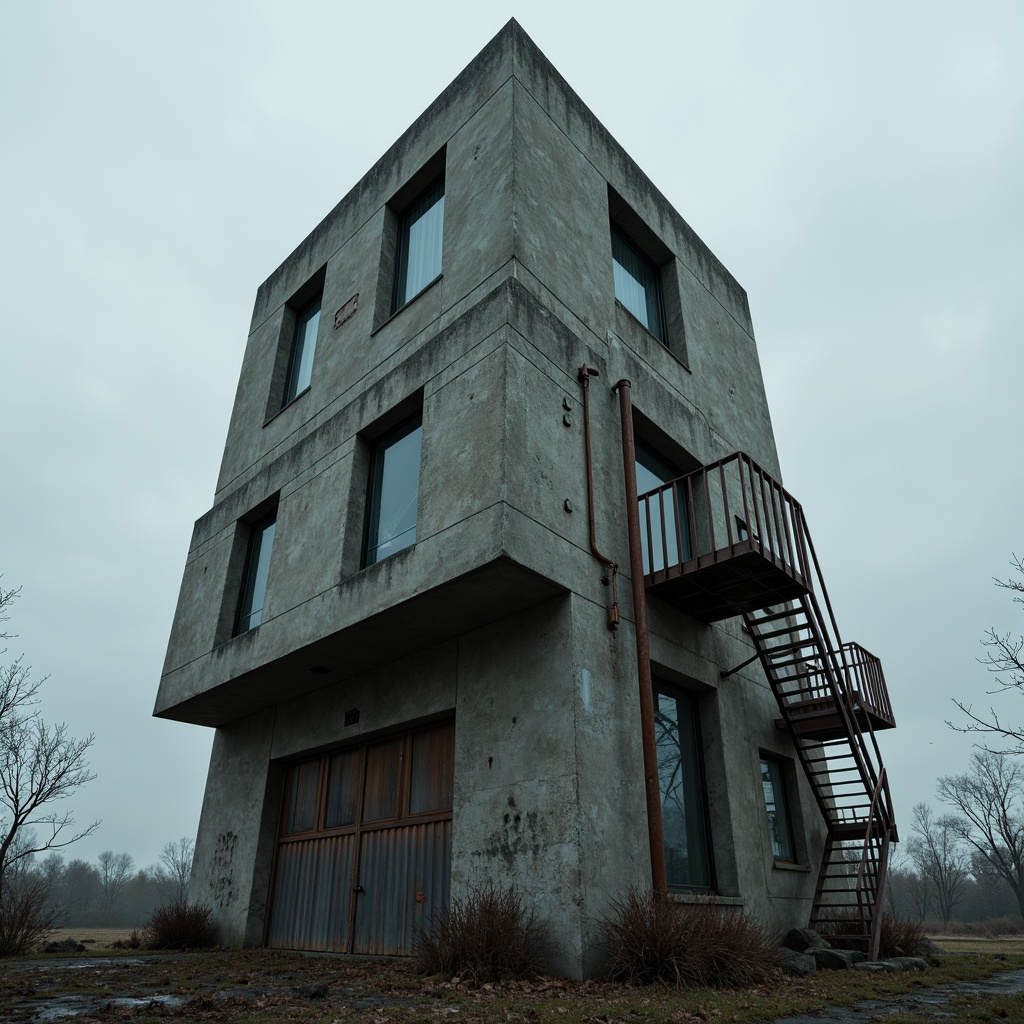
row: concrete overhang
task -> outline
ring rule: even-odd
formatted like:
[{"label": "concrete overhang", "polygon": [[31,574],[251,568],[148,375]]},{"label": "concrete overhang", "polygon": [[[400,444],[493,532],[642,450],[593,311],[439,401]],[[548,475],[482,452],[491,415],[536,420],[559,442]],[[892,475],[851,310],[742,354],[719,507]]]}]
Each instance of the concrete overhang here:
[{"label": "concrete overhang", "polygon": [[[567,592],[564,587],[507,558],[500,558],[276,659],[177,703],[153,710],[156,717],[215,727],[274,706],[285,700],[340,683],[351,676],[383,665]],[[246,633],[228,643],[245,640]]]}]

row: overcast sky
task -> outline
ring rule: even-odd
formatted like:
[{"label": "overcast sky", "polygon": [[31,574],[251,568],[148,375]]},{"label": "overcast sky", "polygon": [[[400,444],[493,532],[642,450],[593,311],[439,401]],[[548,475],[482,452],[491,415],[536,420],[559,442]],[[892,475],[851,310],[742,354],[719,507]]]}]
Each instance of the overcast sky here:
[{"label": "overcast sky", "polygon": [[[882,657],[900,728],[883,739],[899,815],[906,824],[915,801],[933,801],[936,776],[965,769],[971,742],[945,728],[954,696],[987,702],[979,641],[988,626],[1024,631],[1024,615],[992,583],[1024,549],[1021,396],[1024,374],[1020,311],[1024,270],[1024,3],[1008,2],[712,3],[382,3],[0,2],[0,388],[0,568],[5,586],[22,585],[6,659],[22,652],[46,682],[43,712],[97,738],[90,759],[99,777],[72,801],[80,822],[103,819],[100,830],[69,853],[91,859],[107,847],[152,864],[166,841],[196,833],[212,731],[150,718],[193,522],[210,507],[256,288],[512,15],[591,108],[748,291],[786,485],[803,504],[843,633]],[[1024,722],[1024,698],[1006,713]]]}]

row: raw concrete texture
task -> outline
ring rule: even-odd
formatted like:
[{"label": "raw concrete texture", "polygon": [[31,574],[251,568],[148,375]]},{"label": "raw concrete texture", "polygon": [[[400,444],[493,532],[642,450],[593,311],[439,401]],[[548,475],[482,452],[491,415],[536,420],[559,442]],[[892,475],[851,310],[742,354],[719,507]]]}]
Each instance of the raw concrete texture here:
[{"label": "raw concrete texture", "polygon": [[[285,763],[294,759],[454,713],[456,722],[452,891],[486,880],[518,883],[553,930],[553,970],[577,978],[599,970],[599,920],[628,887],[650,885],[619,408],[615,382],[631,380],[637,434],[685,470],[744,449],[775,475],[778,463],[745,293],[512,21],[258,289],[213,508],[195,524],[155,713],[218,727],[196,853],[196,892],[215,901],[226,943],[263,942]],[[795,866],[772,861],[758,771],[761,750],[792,763],[792,744],[774,726],[776,703],[755,666],[721,678],[752,652],[737,620],[708,627],[652,598],[648,615],[655,675],[698,694],[718,895],[780,930],[806,921],[823,834],[806,784],[794,774],[787,791],[799,831]],[[415,411],[424,418],[415,545],[373,566],[361,566],[374,439]],[[442,276],[393,316],[389,301],[397,218],[406,203],[443,167],[446,194]],[[664,347],[614,301],[609,227],[613,217],[660,255],[674,335]],[[310,389],[284,409],[274,409],[292,302],[323,277],[323,307]],[[250,519],[276,499],[278,518],[263,623],[241,636],[231,636]],[[616,563],[620,626],[609,631],[607,569],[590,551],[579,366],[600,370],[590,389],[597,544]],[[354,314],[336,328],[333,314],[349,302]],[[359,724],[345,726],[345,710],[360,709]]]}]

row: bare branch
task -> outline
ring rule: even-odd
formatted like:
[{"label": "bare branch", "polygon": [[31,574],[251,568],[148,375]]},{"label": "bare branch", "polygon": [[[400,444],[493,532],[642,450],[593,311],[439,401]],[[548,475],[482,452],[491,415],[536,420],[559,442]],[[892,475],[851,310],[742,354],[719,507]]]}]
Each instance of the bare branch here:
[{"label": "bare branch", "polygon": [[[978,660],[994,678],[994,687],[986,692],[991,696],[1013,691],[1024,695],[1024,637],[997,631],[994,627],[987,630],[981,643],[985,651]],[[947,725],[954,730],[974,734],[983,734],[998,738],[992,742],[1002,743],[1004,752],[1024,753],[1024,725],[1012,725],[1001,719],[994,707],[989,707],[987,714],[973,712],[973,705],[954,700],[954,704],[967,718],[966,725],[947,721]],[[996,586],[1014,593],[1014,602],[1024,604],[1024,559],[1013,554],[1010,565],[1021,578],[994,579]]]},{"label": "bare branch", "polygon": [[[95,738],[91,735],[81,738],[71,736],[66,723],[46,724],[38,709],[38,692],[45,679],[33,680],[29,669],[19,659],[7,666],[0,667],[0,898],[10,870],[33,854],[64,847],[92,833],[99,826],[97,822],[77,831],[72,813],[53,809],[52,804],[65,798],[95,777],[85,757]],[[0,590],[0,622],[8,619],[7,611],[18,590]]]}]

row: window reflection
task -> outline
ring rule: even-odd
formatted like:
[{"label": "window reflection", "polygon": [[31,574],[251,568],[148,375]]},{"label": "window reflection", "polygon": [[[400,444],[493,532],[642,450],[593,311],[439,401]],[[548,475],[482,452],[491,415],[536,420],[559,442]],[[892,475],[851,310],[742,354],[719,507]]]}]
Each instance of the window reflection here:
[{"label": "window reflection", "polygon": [[393,308],[397,311],[441,273],[444,200],[444,182],[442,178],[425,191],[403,215],[399,229],[399,247]]},{"label": "window reflection", "polygon": [[[676,491],[670,488],[660,495],[640,504],[640,526],[643,568],[645,574],[678,564],[680,560],[680,540],[684,562],[692,557],[688,513],[684,505],[676,512]],[[635,446],[637,490],[639,496],[680,477],[679,471],[638,441]],[[648,540],[648,521],[650,526],[650,544]]]},{"label": "window reflection", "polygon": [[290,359],[288,380],[284,396],[283,404],[287,404],[310,385],[321,307],[321,297],[317,298],[306,306],[296,315],[295,332]]},{"label": "window reflection", "polygon": [[767,814],[772,853],[775,858],[790,861],[794,859],[790,825],[783,777],[782,766],[778,761],[762,758],[760,762],[763,795]]},{"label": "window reflection", "polygon": [[271,553],[276,524],[276,513],[252,525],[251,530],[236,630],[237,635],[259,626],[262,620]]},{"label": "window reflection", "polygon": [[659,782],[661,792],[666,876],[669,885],[686,888],[711,889],[713,884],[700,747],[699,725],[695,697],[682,691],[673,691],[658,686],[655,693],[655,727]]},{"label": "window reflection", "polygon": [[664,344],[665,340],[659,272],[649,261],[645,259],[621,233],[612,229],[613,274],[615,298],[641,323]]},{"label": "window reflection", "polygon": [[369,565],[381,560],[415,543],[422,426],[421,417],[417,417],[377,443],[374,459],[367,548],[365,563]]}]

